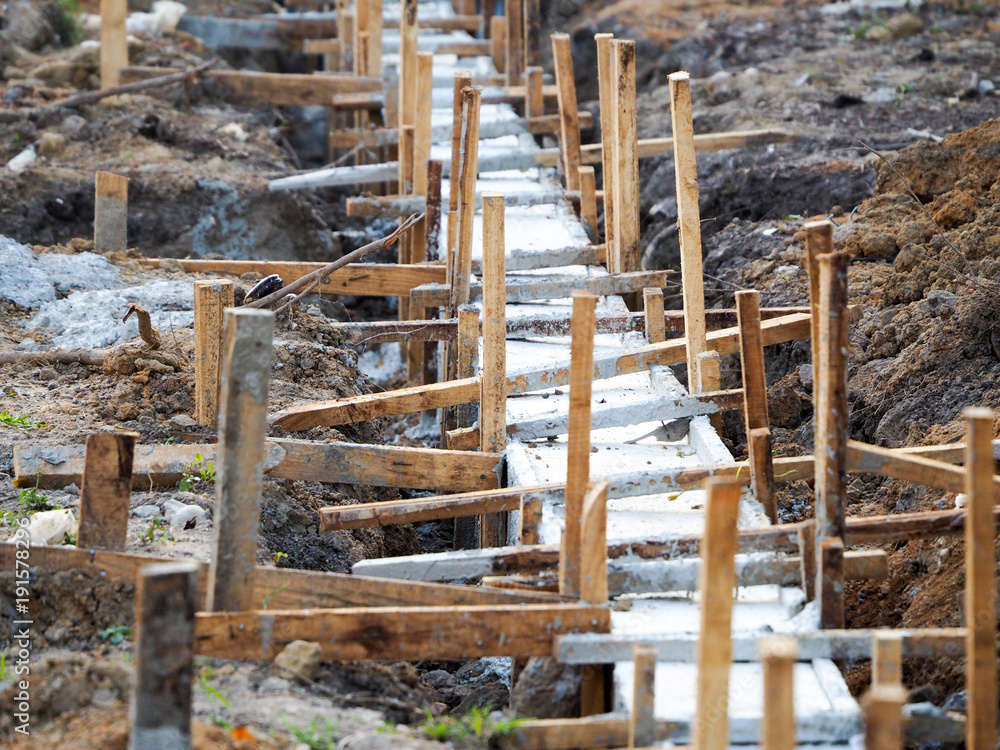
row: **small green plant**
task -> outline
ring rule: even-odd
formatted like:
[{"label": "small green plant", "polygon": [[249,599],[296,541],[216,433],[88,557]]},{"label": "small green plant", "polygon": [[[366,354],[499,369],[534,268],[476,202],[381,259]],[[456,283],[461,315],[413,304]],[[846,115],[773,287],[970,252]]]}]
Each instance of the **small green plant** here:
[{"label": "small green plant", "polygon": [[183,492],[190,492],[193,488],[202,484],[214,483],[216,476],[215,468],[211,461],[207,461],[202,454],[198,453],[195,456],[195,462],[186,467],[182,478],[179,484],[179,490]]},{"label": "small green plant", "polygon": [[34,428],[47,428],[46,424],[32,420],[22,415],[15,415],[6,410],[0,411],[0,423],[11,427]]},{"label": "small green plant", "polygon": [[489,707],[473,707],[468,713],[460,717],[449,716],[435,717],[426,711],[427,720],[422,729],[428,737],[443,742],[447,741],[456,742],[460,746],[476,748],[487,748],[494,740],[509,735],[519,726],[530,719],[496,718]]},{"label": "small green plant", "polygon": [[272,597],[278,594],[285,589],[289,585],[286,583],[280,586],[274,590],[270,592],[263,598],[262,603],[262,609],[264,610],[268,609],[269,602]]},{"label": "small green plant", "polygon": [[99,637],[103,640],[117,646],[132,635],[132,630],[128,627],[124,625],[117,625],[105,629],[99,632]]},{"label": "small green plant", "polygon": [[80,44],[84,39],[84,33],[79,19],[81,15],[82,11],[78,0],[58,0],[58,7],[62,29],[67,37],[64,41],[67,46],[74,46]]},{"label": "small green plant", "polygon": [[312,720],[307,728],[294,727],[287,723],[286,728],[296,741],[306,745],[312,750],[333,750],[339,733],[339,728],[327,719],[317,717]]},{"label": "small green plant", "polygon": [[167,541],[173,541],[166,522],[160,518],[154,518],[146,530],[140,537],[140,540],[148,545],[159,544],[166,544]]},{"label": "small green plant", "polygon": [[7,677],[7,669],[6,665],[7,655],[7,651],[5,650],[2,652],[0,652],[0,683],[4,682]]},{"label": "small green plant", "polygon": [[[226,709],[232,709],[232,705],[222,693],[209,683],[213,676],[212,668],[205,668],[201,670],[200,679],[200,686],[208,695]],[[233,729],[232,725],[220,718],[213,709],[210,719],[212,723],[225,729],[231,733]],[[214,710],[216,704],[212,704]]]}]

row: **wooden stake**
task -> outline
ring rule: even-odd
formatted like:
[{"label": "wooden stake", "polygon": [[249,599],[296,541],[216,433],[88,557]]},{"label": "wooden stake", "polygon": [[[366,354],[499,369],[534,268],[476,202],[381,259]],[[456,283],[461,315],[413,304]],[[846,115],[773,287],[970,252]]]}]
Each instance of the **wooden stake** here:
[{"label": "wooden stake", "polygon": [[141,569],[137,585],[136,598],[135,676],[131,689],[129,750],[146,750],[150,748],[191,748],[191,717],[195,613],[198,609],[197,578],[199,567],[198,562],[176,562],[150,565]]},{"label": "wooden stake", "polygon": [[702,254],[696,159],[693,135],[689,75],[686,71],[669,75],[673,129],[677,203],[679,216],[678,224],[681,252],[681,263],[685,318],[685,333],[688,344],[688,386],[694,393],[698,386],[697,357],[706,348]]},{"label": "wooden stake", "polygon": [[[846,358],[848,347],[847,272],[848,256],[839,252],[819,256],[820,286],[819,365],[814,372],[814,381],[817,394],[815,467],[816,507],[816,536],[820,557],[816,594],[821,603],[821,627],[843,627],[843,570],[823,569],[823,544],[830,539],[843,539],[846,498],[848,415]],[[824,581],[834,588],[830,591],[824,590]],[[829,558],[830,564],[836,564],[836,554]]]},{"label": "wooden stake", "polygon": [[442,184],[443,162],[439,160],[428,160],[426,164],[427,176],[427,194],[425,222],[426,229],[425,238],[425,250],[423,254],[423,260],[437,261],[440,256],[441,221],[442,217]]},{"label": "wooden stake", "polygon": [[812,332],[811,339],[812,363],[814,371],[814,387],[813,392],[815,405],[818,394],[815,385],[815,371],[819,366],[819,348],[820,336],[819,332],[820,310],[820,276],[818,256],[834,252],[833,237],[833,223],[828,221],[808,222],[802,226],[806,234],[806,251],[805,261],[809,284],[809,295],[812,318],[811,327]]},{"label": "wooden stake", "polygon": [[414,125],[416,121],[417,69],[418,4],[417,0],[403,0],[401,7],[400,40],[400,51],[399,120],[402,125]]},{"label": "wooden stake", "polygon": [[581,548],[580,601],[592,604],[606,604],[608,599],[606,525],[607,527],[607,502],[609,485],[607,480],[590,484],[583,502],[581,518]]},{"label": "wooden stake", "polygon": [[339,27],[338,32],[341,36],[342,43],[341,64],[341,70],[344,72],[354,72],[355,68],[355,58],[356,54],[355,45],[356,41],[355,22],[355,15],[353,11],[348,11],[342,14],[338,12],[337,22]]},{"label": "wooden stake", "polygon": [[761,727],[761,750],[794,750],[796,731],[794,709],[794,666],[798,652],[798,642],[788,637],[775,637],[761,640],[758,648],[763,669],[764,695],[763,720]]},{"label": "wooden stake", "polygon": [[539,525],[542,520],[544,501],[543,496],[525,494],[521,496],[519,508],[520,522],[519,540],[521,545],[535,545],[539,543]]},{"label": "wooden stake", "polygon": [[567,596],[579,596],[581,567],[581,528],[580,523],[584,498],[589,482],[592,385],[593,373],[595,314],[598,295],[585,292],[573,292],[573,301],[569,410],[567,487],[565,497],[565,529],[560,550],[560,593]]},{"label": "wooden stake", "polygon": [[97,172],[95,180],[95,213],[94,230],[95,252],[103,254],[110,252],[124,252],[127,248],[128,178],[108,172]]},{"label": "wooden stake", "polygon": [[[471,378],[475,376],[479,360],[479,341],[480,335],[479,312],[473,305],[463,305],[458,308],[457,374],[459,378]],[[466,427],[471,425],[475,418],[473,403],[460,405],[458,410],[460,427]],[[483,391],[480,385],[480,398]]]},{"label": "wooden stake", "polygon": [[636,644],[633,648],[634,679],[633,702],[629,725],[628,748],[645,748],[654,746],[657,740],[655,720],[655,677],[658,655],[656,647],[643,644]]},{"label": "wooden stake", "polygon": [[[418,195],[427,195],[428,179],[427,162],[431,155],[432,129],[433,53],[419,52],[417,56],[415,119],[414,149],[413,154],[414,163],[413,192]],[[414,237],[420,248],[414,256],[414,262],[421,262],[425,259],[422,247],[427,223],[424,223],[421,232],[414,231]]]},{"label": "wooden stake", "polygon": [[220,377],[222,359],[223,321],[224,311],[234,306],[234,284],[230,280],[194,281],[195,381],[195,418],[201,426],[213,426],[216,421],[219,407]]},{"label": "wooden stake", "polygon": [[777,523],[777,510],[774,495],[773,465],[769,430],[767,392],[759,302],[759,293],[755,291],[739,291],[735,293],[740,333],[741,367],[743,380],[745,421],[753,491],[757,499],[764,507],[772,523]]},{"label": "wooden stake", "polygon": [[525,68],[542,65],[541,52],[541,5],[540,0],[523,0],[523,39]]},{"label": "wooden stake", "polygon": [[121,70],[128,66],[128,50],[126,28],[127,0],[101,0],[100,5],[101,24],[100,29],[100,57],[101,89],[119,86],[121,82]]},{"label": "wooden stake", "polygon": [[701,619],[698,647],[697,706],[692,729],[692,746],[698,750],[725,750],[728,745],[728,696],[731,655],[731,626],[733,595],[736,578],[734,559],[737,539],[736,528],[741,487],[737,483],[713,478],[706,482],[705,534],[701,549],[701,567],[699,573],[699,587]]},{"label": "wooden stake", "polygon": [[666,329],[664,313],[663,291],[659,288],[650,287],[643,290],[645,317],[645,333],[649,343],[658,343],[666,340]]},{"label": "wooden stake", "polygon": [[545,113],[545,106],[543,90],[543,68],[536,66],[532,66],[526,70],[525,103],[525,110],[527,119],[544,117]]},{"label": "wooden stake", "polygon": [[984,750],[995,748],[997,744],[998,724],[997,701],[998,697],[997,654],[996,574],[994,556],[996,529],[993,513],[993,474],[995,465],[992,446],[994,411],[982,408],[967,408],[962,412],[966,422],[966,457],[968,513],[965,536],[966,559],[965,564],[965,620],[968,633],[966,643],[966,684],[968,695],[966,747],[970,750]]},{"label": "wooden stake", "polygon": [[367,0],[369,8],[369,15],[366,29],[368,33],[367,46],[367,76],[382,77],[383,0]]},{"label": "wooden stake", "polygon": [[87,549],[126,550],[134,449],[140,436],[137,432],[119,431],[115,432],[94,433],[88,436],[86,444],[85,464],[80,492],[80,508],[77,547]]},{"label": "wooden stake", "polygon": [[614,98],[612,90],[612,52],[611,43],[614,37],[612,33],[600,33],[595,35],[597,49],[602,149],[602,178],[604,191],[605,243],[607,248],[608,270],[612,272],[620,272],[614,232],[614,180],[616,155],[614,144]]},{"label": "wooden stake", "polygon": [[820,540],[817,535],[817,551],[818,557],[816,594],[819,600],[822,627],[825,622],[832,623],[824,627],[844,628],[845,619],[843,588],[845,574],[843,569],[844,561],[844,546],[840,537],[833,537]]},{"label": "wooden stake", "polygon": [[598,239],[598,225],[595,170],[590,166],[578,168],[578,172],[581,195],[580,215],[591,239],[596,243]]},{"label": "wooden stake", "polygon": [[508,22],[507,39],[506,70],[508,81],[508,85],[513,86],[521,85],[524,71],[524,44],[522,20],[522,0],[505,0],[505,11]]},{"label": "wooden stake", "polygon": [[818,556],[815,541],[815,519],[802,522],[798,530],[798,543],[802,578],[801,585],[808,601],[815,600],[815,587],[817,578],[816,567]]},{"label": "wooden stake", "polygon": [[[483,217],[483,365],[481,377],[482,390],[480,410],[481,451],[501,454],[506,448],[506,337],[504,195],[496,193],[484,193],[482,197]],[[480,547],[501,546],[506,542],[505,515],[492,514],[480,517]]]},{"label": "wooden stake", "polygon": [[238,611],[254,609],[252,580],[256,561],[261,489],[264,466],[266,423],[274,322],[274,313],[263,310],[240,308],[225,310],[221,408],[219,418],[219,440],[214,527],[214,553],[211,560],[207,606],[208,611]]},{"label": "wooden stake", "polygon": [[[400,125],[400,139],[398,148],[399,188],[401,194],[412,194],[413,190],[414,166],[414,142],[415,128],[413,124]],[[398,258],[400,263],[409,263],[411,259],[407,256]],[[400,240],[401,243],[413,235],[408,235]]]},{"label": "wooden stake", "polygon": [[448,281],[453,287],[455,283],[454,257],[457,250],[459,220],[458,215],[462,150],[464,90],[471,86],[472,76],[471,71],[457,71],[454,76],[452,138],[451,159],[449,175],[449,201],[447,247],[446,263],[449,275]]},{"label": "wooden stake", "polygon": [[559,93],[558,100],[560,119],[560,142],[563,172],[568,190],[580,190],[580,181],[579,170],[581,166],[580,141],[580,131],[576,92],[569,35],[563,33],[551,34],[551,40],[556,79]]},{"label": "wooden stake", "polygon": [[903,636],[898,630],[874,631],[872,638],[872,686],[891,687],[903,687],[902,670]]},{"label": "wooden stake", "polygon": [[505,71],[505,58],[507,42],[507,18],[504,16],[493,16],[490,20],[490,53],[494,67],[498,73],[503,74]]},{"label": "wooden stake", "polygon": [[[903,750],[905,736],[902,709],[907,699],[907,691],[900,686],[873,686],[872,690],[864,697],[863,704],[865,715],[865,729],[864,746],[865,750]],[[967,725],[972,729],[971,720]]]},{"label": "wooden stake", "polygon": [[[613,66],[612,95],[614,99],[614,143],[615,153],[613,186],[615,206],[613,210],[615,251],[618,257],[616,271],[626,273],[640,270],[641,264],[638,155],[637,150],[637,127],[635,57],[635,42],[630,40],[612,40],[611,45],[614,62]],[[638,299],[634,299],[629,306],[632,310],[638,308]]]},{"label": "wooden stake", "polygon": [[463,90],[462,150],[460,168],[457,251],[455,262],[455,283],[452,288],[452,308],[470,302],[470,288],[472,268],[472,241],[475,211],[475,187],[478,171],[479,124],[481,92],[479,88],[471,87]]}]

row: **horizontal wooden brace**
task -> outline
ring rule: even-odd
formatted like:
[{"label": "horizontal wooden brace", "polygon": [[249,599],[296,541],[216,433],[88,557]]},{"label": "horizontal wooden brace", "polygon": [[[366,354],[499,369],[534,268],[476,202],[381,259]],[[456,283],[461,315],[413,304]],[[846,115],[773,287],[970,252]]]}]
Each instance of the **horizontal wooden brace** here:
[{"label": "horizontal wooden brace", "polygon": [[[502,455],[490,453],[474,453],[415,447],[365,445],[350,443],[330,443],[285,439],[268,439],[264,474],[274,478],[438,490],[448,488],[463,491],[492,489],[498,487]],[[15,486],[59,487],[80,482],[84,465],[84,446],[42,446],[18,445],[14,448]],[[166,486],[177,484],[197,461],[196,454],[200,454],[205,461],[216,462],[215,444],[136,445],[134,458],[133,487]]]},{"label": "horizontal wooden brace", "polygon": [[[705,152],[744,148],[754,148],[776,143],[790,142],[799,139],[798,134],[778,129],[760,129],[756,130],[740,131],[694,135],[695,152]],[[638,139],[638,158],[646,158],[673,152],[673,138],[668,137]],[[602,143],[584,144],[581,148],[582,160],[584,164],[598,164],[602,162]]]},{"label": "horizontal wooden brace", "polygon": [[375,608],[351,608],[331,610],[286,611],[266,611],[196,614],[195,649],[198,655],[237,660],[271,660],[292,641],[303,640],[319,644],[323,661],[385,660],[472,659],[490,656],[526,657],[551,655],[555,636],[576,632],[610,632],[610,608],[572,604]]},{"label": "horizontal wooden brace", "polygon": [[[356,296],[407,296],[411,289],[425,284],[443,282],[446,276],[445,266],[428,264],[354,263],[333,272],[317,289],[317,293]],[[288,261],[282,261],[183,259],[142,259],[142,263],[160,267],[171,267],[178,263],[184,270],[191,273],[222,273],[240,275],[247,273],[257,273],[262,275],[279,274],[286,284],[322,268],[328,264]]]},{"label": "horizontal wooden brace", "polygon": [[[234,105],[317,106],[332,106],[334,95],[381,92],[383,84],[380,77],[362,77],[346,74],[338,76],[317,76],[302,74],[265,73],[249,71],[209,70],[200,74],[201,80],[213,83],[214,91],[220,100]],[[121,71],[121,83],[129,83],[178,72],[179,68],[129,67]]]},{"label": "horizontal wooden brace", "polygon": [[[290,608],[312,608],[477,605],[533,603],[559,603],[562,598],[545,593],[445,584],[414,582],[401,583],[381,578],[372,578],[345,574],[256,566],[253,581],[253,600],[261,602],[261,607]],[[129,553],[82,549],[70,546],[37,546],[32,549],[30,564],[34,570],[50,572],[74,570],[93,578],[135,584],[143,567],[153,564],[175,562],[177,558]],[[15,569],[16,544],[4,541],[0,546],[0,562],[9,570]],[[187,559],[199,565],[198,580],[199,601],[204,602],[207,589],[208,563]]]}]

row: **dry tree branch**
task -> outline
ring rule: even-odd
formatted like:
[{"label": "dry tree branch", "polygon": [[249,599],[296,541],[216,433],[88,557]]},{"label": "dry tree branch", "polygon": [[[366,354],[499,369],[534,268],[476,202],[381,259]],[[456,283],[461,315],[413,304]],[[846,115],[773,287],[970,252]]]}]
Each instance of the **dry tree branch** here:
[{"label": "dry tree branch", "polygon": [[389,247],[403,234],[423,218],[425,214],[421,213],[412,215],[401,223],[399,227],[387,236],[359,248],[322,268],[305,275],[265,297],[244,306],[250,308],[264,308],[292,293],[299,293],[293,300],[279,308],[279,312],[313,291],[327,277],[337,270],[375,251]]}]

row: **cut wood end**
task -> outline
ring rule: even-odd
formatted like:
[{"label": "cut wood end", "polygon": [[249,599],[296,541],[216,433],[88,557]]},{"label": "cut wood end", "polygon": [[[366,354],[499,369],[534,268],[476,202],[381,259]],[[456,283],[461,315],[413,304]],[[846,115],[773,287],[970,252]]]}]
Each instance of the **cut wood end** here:
[{"label": "cut wood end", "polygon": [[97,172],[95,179],[95,192],[98,197],[123,201],[127,201],[128,183],[128,178],[117,174],[106,172]]},{"label": "cut wood end", "polygon": [[819,221],[815,221],[807,222],[802,226],[802,230],[806,232],[821,232],[828,231],[832,232],[834,224],[828,220],[821,220]]},{"label": "cut wood end", "polygon": [[758,653],[762,662],[796,660],[799,649],[797,640],[787,637],[775,637],[761,640],[758,645]]},{"label": "cut wood end", "polygon": [[669,81],[672,83],[689,83],[690,79],[690,73],[686,71],[678,71],[669,75]]}]

